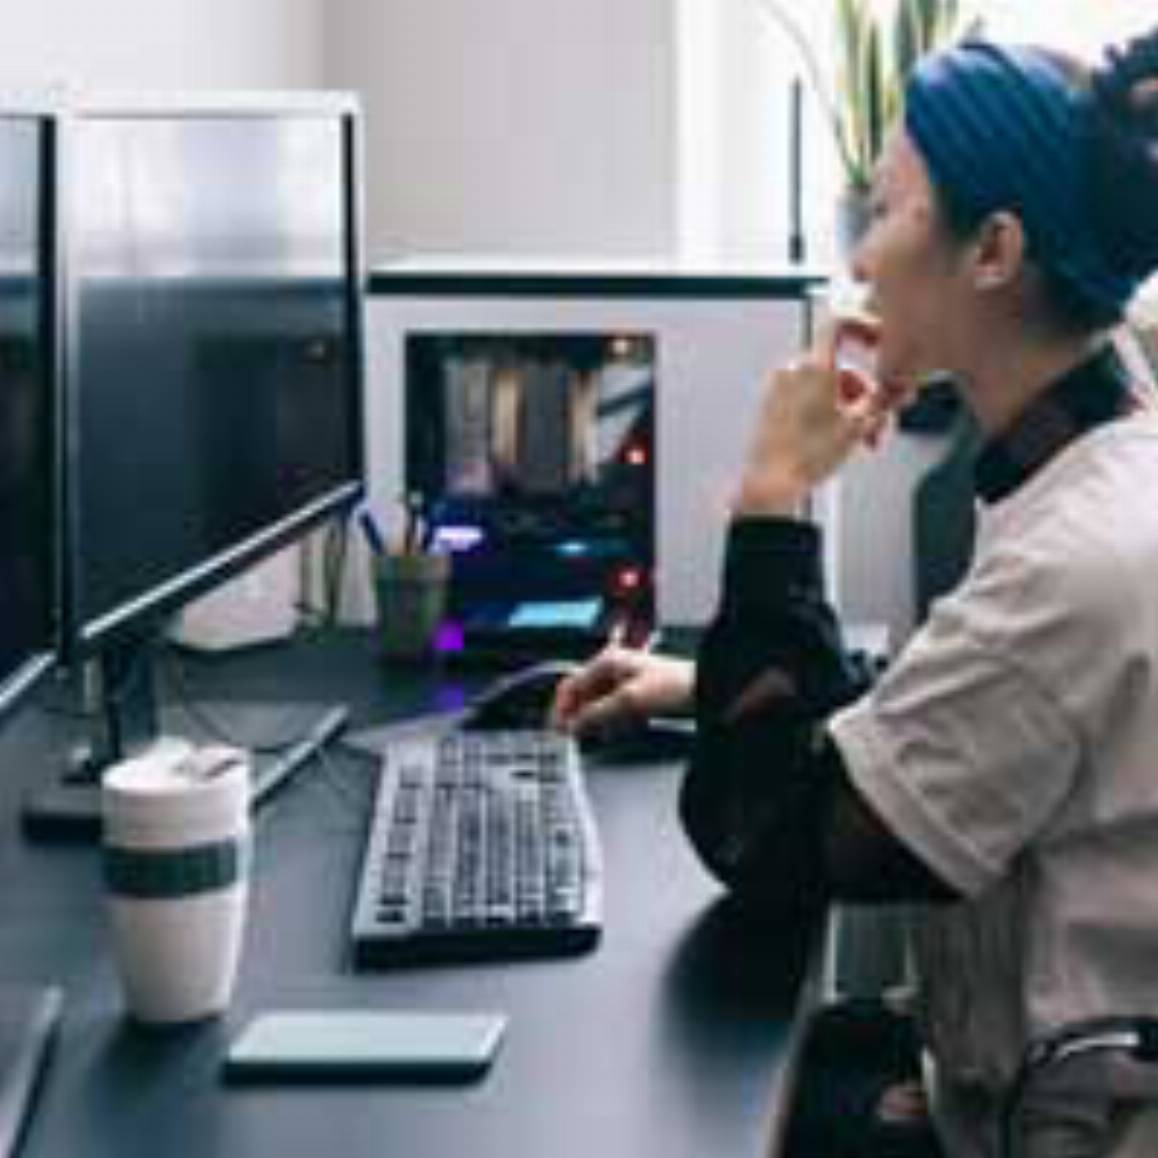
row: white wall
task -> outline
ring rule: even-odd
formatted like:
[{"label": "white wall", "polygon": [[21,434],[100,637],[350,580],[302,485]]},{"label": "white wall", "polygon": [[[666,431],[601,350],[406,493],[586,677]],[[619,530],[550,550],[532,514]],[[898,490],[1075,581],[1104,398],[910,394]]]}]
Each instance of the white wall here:
[{"label": "white wall", "polygon": [[1154,27],[1155,15],[1153,0],[1100,0],[1095,4],[1085,0],[1053,0],[1048,4],[1030,3],[1025,0],[981,0],[979,7],[984,16],[987,34],[1007,40],[1049,45],[1062,50],[1097,59],[1104,46],[1147,31]]},{"label": "white wall", "polygon": [[368,164],[367,253],[372,261],[401,253],[539,254],[632,257],[670,253],[676,236],[674,2],[666,0],[328,0],[325,78],[331,86],[359,89],[364,102]]},{"label": "white wall", "polygon": [[[714,187],[703,194],[711,200],[708,252],[720,259],[767,263],[787,261],[791,217],[790,92],[793,80],[801,80],[803,197],[801,206],[809,262],[831,259],[832,193],[836,180],[833,140],[800,53],[759,0],[723,3],[718,0],[680,0],[684,14],[683,120],[692,122],[705,113],[714,122],[706,127],[712,138]],[[815,44],[825,44],[828,33],[825,7],[797,2],[789,5],[800,28]],[[679,180],[687,187],[703,183],[703,170],[697,158],[683,165]]]},{"label": "white wall", "polygon": [[324,0],[38,0],[34,3],[5,4],[0,50],[0,90],[97,88],[104,89],[298,88],[320,85],[322,78],[320,36],[325,10]]}]

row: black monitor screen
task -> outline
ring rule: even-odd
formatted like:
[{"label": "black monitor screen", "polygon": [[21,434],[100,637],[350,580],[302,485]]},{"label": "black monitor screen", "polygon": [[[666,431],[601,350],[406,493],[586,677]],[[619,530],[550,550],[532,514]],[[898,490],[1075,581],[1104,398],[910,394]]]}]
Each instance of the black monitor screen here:
[{"label": "black monitor screen", "polygon": [[353,130],[350,118],[336,115],[235,115],[230,114],[82,116],[73,127],[68,159],[69,236],[67,261],[73,314],[68,343],[69,393],[73,408],[74,618],[82,639],[90,644],[143,614],[177,606],[358,494],[361,476],[356,248],[354,241]]},{"label": "black monitor screen", "polygon": [[42,667],[53,644],[54,571],[53,422],[49,283],[52,262],[48,241],[48,181],[45,167],[47,124],[36,117],[0,115],[0,707],[13,698],[33,669]]}]

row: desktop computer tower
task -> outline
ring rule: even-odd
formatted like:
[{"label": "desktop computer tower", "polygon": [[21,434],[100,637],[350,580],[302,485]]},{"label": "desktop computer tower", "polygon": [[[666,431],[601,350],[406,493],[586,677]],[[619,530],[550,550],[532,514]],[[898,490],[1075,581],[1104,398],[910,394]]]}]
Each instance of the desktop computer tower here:
[{"label": "desktop computer tower", "polygon": [[[476,515],[489,494],[488,526],[547,539],[566,566],[541,576],[527,560],[512,556],[490,576],[471,574],[467,554],[454,560],[470,583],[499,585],[515,627],[553,653],[570,635],[582,651],[615,615],[614,599],[594,609],[574,587],[583,557],[606,583],[618,573],[633,591],[639,619],[666,626],[701,626],[714,610],[729,505],[770,369],[798,351],[811,325],[811,288],[823,279],[807,272],[693,273],[679,269],[501,268],[410,261],[371,273],[367,309],[367,493],[369,505],[387,535],[397,532],[407,488],[417,487],[436,534],[443,515]],[[374,617],[363,543],[353,540],[343,604],[344,618],[367,623]],[[582,484],[583,475],[617,463],[636,463],[632,497],[619,496],[611,512]],[[605,548],[590,534],[568,535],[587,518],[620,520],[626,549],[605,555],[602,572],[590,557]],[[479,530],[469,518],[449,521],[450,538]],[[502,473],[513,471],[520,484],[503,503]],[[492,440],[487,454],[467,453],[473,441]],[[602,423],[582,421],[585,409],[612,416]],[[537,404],[520,409],[514,400],[533,391]],[[636,408],[615,398],[618,390],[634,398]],[[458,490],[449,510],[438,501]]]},{"label": "desktop computer tower", "polygon": [[614,629],[645,639],[654,628],[655,490],[655,343],[653,334],[597,331],[490,332],[448,330],[407,334],[404,349],[404,485],[424,548],[451,554],[452,568],[443,644],[464,657],[587,653]]}]

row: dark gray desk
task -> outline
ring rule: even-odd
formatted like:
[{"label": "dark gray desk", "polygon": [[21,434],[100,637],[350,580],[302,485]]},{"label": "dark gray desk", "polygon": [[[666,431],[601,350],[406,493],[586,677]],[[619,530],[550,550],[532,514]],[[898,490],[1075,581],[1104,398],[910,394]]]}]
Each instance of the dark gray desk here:
[{"label": "dark gray desk", "polygon": [[[572,959],[354,974],[346,958],[345,931],[371,778],[369,762],[339,750],[269,805],[259,818],[251,924],[235,1007],[221,1022],[171,1034],[147,1034],[125,1024],[103,934],[97,857],[91,847],[27,844],[14,826],[16,785],[34,782],[59,724],[24,718],[0,741],[0,976],[64,984],[69,998],[60,1044],[21,1158],[259,1158],[291,1155],[552,1158],[696,1158],[765,1156],[778,1125],[808,951],[800,937],[741,935],[718,902],[719,894],[685,847],[674,816],[678,767],[593,768],[590,782],[605,848],[607,883],[605,934],[596,952]],[[228,1088],[217,1075],[224,1045],[249,1014],[272,1006],[505,1010],[511,1016],[507,1038],[492,1072],[478,1084],[456,1087]],[[233,698],[325,696],[350,702],[358,726],[458,699],[467,687],[455,677],[388,676],[373,661],[366,637],[352,633],[328,642],[191,665],[192,684]]]}]

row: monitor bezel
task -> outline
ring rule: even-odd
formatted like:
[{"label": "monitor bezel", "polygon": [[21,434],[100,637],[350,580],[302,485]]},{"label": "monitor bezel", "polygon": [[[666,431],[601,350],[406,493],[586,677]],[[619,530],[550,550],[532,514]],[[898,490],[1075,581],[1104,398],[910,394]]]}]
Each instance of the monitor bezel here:
[{"label": "monitor bezel", "polygon": [[25,94],[7,93],[0,95],[0,121],[30,122],[38,126],[40,187],[37,250],[40,261],[40,339],[44,353],[46,418],[42,432],[45,444],[42,460],[47,471],[48,505],[53,524],[47,531],[50,596],[42,647],[34,648],[8,672],[0,674],[0,720],[16,709],[56,665],[62,646],[62,620],[61,611],[64,547],[62,531],[63,410],[61,392],[60,296],[62,284],[59,247],[58,110],[52,103]]},{"label": "monitor bezel", "polygon": [[55,667],[56,658],[53,652],[38,652],[32,654],[26,661],[12,672],[0,685],[0,720],[16,709],[25,699]]},{"label": "monitor bezel", "polygon": [[[79,560],[77,550],[65,550],[62,569],[62,649],[68,663],[84,660],[123,640],[148,635],[183,606],[263,560],[360,502],[365,490],[365,271],[362,248],[362,127],[359,102],[348,93],[221,93],[86,97],[83,107],[71,106],[62,119],[63,186],[67,188],[72,135],[85,121],[115,119],[340,119],[343,139],[346,283],[346,308],[355,355],[349,360],[353,459],[352,477],[264,528],[92,619],[85,620],[79,601]],[[63,519],[69,544],[80,544],[77,494],[79,437],[76,399],[77,313],[75,272],[68,266],[67,209],[60,216],[62,234],[61,282],[64,306],[62,386],[65,468]]]}]

